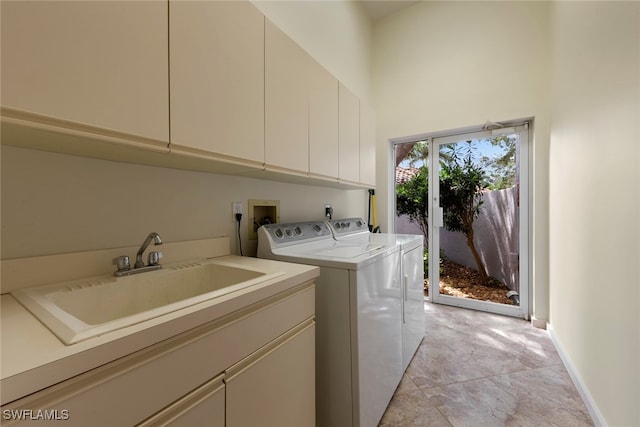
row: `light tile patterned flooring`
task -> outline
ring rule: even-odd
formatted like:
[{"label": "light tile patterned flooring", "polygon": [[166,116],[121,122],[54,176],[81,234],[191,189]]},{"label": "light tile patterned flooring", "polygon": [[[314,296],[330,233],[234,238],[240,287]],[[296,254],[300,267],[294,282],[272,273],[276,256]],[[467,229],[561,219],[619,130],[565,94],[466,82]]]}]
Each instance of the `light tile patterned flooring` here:
[{"label": "light tile patterned flooring", "polygon": [[407,426],[492,426],[593,426],[591,419],[546,331],[535,328],[527,321],[493,314],[425,302],[426,320],[426,335],[403,378],[379,425],[396,427]]}]

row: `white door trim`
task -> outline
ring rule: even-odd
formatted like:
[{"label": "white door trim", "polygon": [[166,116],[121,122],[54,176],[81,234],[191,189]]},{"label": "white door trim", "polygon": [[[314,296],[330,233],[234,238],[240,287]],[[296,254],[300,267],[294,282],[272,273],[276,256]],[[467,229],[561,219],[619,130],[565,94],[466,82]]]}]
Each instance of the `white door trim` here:
[{"label": "white door trim", "polygon": [[[430,220],[429,229],[429,293],[433,302],[529,319],[531,311],[530,297],[532,289],[530,281],[529,268],[530,264],[529,225],[530,212],[529,197],[529,154],[530,150],[529,137],[529,126],[527,122],[514,128],[520,136],[519,142],[520,146],[520,177],[519,212],[520,216],[519,227],[519,260],[520,306],[513,306],[483,301],[448,296],[439,293],[439,260],[441,216],[441,210],[439,206],[439,175],[432,172],[439,170],[439,156],[429,155],[429,216]],[[492,136],[492,131],[484,130],[465,134],[457,133],[453,135],[434,138],[428,138],[430,146],[430,153],[438,153],[441,145],[468,139],[478,139]]]}]

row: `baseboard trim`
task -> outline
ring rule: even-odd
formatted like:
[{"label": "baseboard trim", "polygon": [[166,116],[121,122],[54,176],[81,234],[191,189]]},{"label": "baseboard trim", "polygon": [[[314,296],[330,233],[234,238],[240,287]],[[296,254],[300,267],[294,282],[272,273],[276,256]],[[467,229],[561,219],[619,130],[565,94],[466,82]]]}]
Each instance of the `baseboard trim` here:
[{"label": "baseboard trim", "polygon": [[543,329],[543,330],[547,328],[547,321],[543,319],[539,319],[534,316],[531,316],[531,324],[535,327],[539,329]]},{"label": "baseboard trim", "polygon": [[596,427],[607,427],[607,424],[603,416],[582,380],[570,359],[565,352],[555,333],[554,329],[550,323],[547,323],[546,328],[557,351],[560,357],[584,403]]}]

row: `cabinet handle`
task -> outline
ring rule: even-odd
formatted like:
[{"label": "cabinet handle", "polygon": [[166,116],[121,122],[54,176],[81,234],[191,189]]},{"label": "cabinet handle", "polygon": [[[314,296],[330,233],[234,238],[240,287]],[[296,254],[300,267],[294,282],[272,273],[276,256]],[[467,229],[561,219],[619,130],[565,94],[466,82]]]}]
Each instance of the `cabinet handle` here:
[{"label": "cabinet handle", "polygon": [[168,424],[198,404],[209,398],[216,393],[224,389],[225,385],[223,381],[224,373],[210,380],[205,383],[152,416],[140,423],[135,427],[148,427],[163,426]]},{"label": "cabinet handle", "polygon": [[315,327],[315,318],[311,317],[302,322],[271,342],[262,347],[229,368],[225,372],[224,382],[227,384],[232,381],[240,374],[256,363],[259,360],[265,357],[275,350],[283,345],[297,335],[310,328]]}]

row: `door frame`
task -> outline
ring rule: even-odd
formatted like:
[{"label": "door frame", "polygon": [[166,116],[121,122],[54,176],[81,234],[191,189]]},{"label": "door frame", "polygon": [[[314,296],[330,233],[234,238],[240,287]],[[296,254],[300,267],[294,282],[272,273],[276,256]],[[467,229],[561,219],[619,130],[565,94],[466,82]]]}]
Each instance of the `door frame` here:
[{"label": "door frame", "polygon": [[[429,256],[429,294],[432,302],[523,318],[529,320],[532,312],[533,288],[530,274],[532,262],[531,221],[531,193],[532,125],[533,118],[508,122],[501,122],[502,128],[489,130],[484,127],[471,127],[449,131],[418,135],[390,140],[391,160],[394,161],[395,145],[421,141],[429,141],[431,154],[438,139],[438,145],[469,139],[501,135],[514,128],[520,134],[519,163],[520,169],[519,184],[519,285],[520,305],[516,306],[442,295],[435,291],[439,285],[439,256]],[[439,253],[439,246],[441,215],[438,202],[439,184],[439,175],[432,173],[440,168],[435,156],[429,155],[429,235],[428,248],[429,254]],[[396,210],[395,183],[395,165],[392,170],[391,203],[394,218]],[[394,233],[396,223],[394,219],[393,226]],[[437,192],[434,200],[433,189]]]}]

